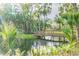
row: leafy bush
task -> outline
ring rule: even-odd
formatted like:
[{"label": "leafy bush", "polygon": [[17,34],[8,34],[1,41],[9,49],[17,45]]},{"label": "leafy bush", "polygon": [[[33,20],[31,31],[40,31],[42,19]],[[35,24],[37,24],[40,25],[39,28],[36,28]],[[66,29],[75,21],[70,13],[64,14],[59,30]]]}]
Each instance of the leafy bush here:
[{"label": "leafy bush", "polygon": [[51,54],[54,55],[58,55],[59,53],[58,49],[56,47],[52,47],[51,50]]},{"label": "leafy bush", "polygon": [[[21,52],[26,49],[27,50],[30,49],[33,42],[26,41],[28,40],[26,39],[36,39],[37,37],[33,35],[29,34],[25,34],[17,33],[17,30],[15,26],[9,25],[6,23],[5,22],[2,26],[0,34],[2,38],[2,41],[0,45],[1,48],[0,48],[3,52],[5,55],[7,52],[8,51],[14,54],[13,52],[14,52],[16,48],[18,48],[22,51]],[[29,42],[29,43],[28,44],[28,42]],[[30,45],[30,43],[31,43],[31,44]],[[27,44],[27,45],[26,46],[26,44]],[[26,51],[26,52],[27,52],[28,51]]]},{"label": "leafy bush", "polygon": [[14,56],[12,55],[17,56],[23,56],[25,51],[20,52],[22,51],[18,48],[14,50],[14,53],[11,48],[10,50],[9,48],[9,51],[4,55],[10,56]]}]

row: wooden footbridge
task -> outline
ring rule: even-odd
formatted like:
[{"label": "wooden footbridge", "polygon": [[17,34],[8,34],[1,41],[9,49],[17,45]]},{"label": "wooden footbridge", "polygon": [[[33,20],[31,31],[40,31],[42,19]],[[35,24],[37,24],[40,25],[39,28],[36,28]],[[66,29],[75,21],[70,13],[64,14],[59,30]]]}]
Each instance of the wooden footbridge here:
[{"label": "wooden footbridge", "polygon": [[[65,40],[65,36],[63,32],[60,31],[46,30],[46,31],[39,31],[35,33],[33,35],[38,36],[39,38],[42,38],[46,36],[50,36],[53,37],[53,39],[45,39],[46,41],[51,41],[51,42],[64,42],[64,43],[68,43],[68,41]],[[59,38],[58,41],[55,40],[54,37],[58,37]],[[63,41],[61,41],[61,37],[63,39]],[[53,39],[54,39],[54,40]]]},{"label": "wooden footbridge", "polygon": [[50,30],[45,30],[47,31],[39,31],[34,33],[33,35],[38,36],[42,36],[40,37],[44,36],[48,36],[59,37],[65,37],[64,33],[63,32]]}]

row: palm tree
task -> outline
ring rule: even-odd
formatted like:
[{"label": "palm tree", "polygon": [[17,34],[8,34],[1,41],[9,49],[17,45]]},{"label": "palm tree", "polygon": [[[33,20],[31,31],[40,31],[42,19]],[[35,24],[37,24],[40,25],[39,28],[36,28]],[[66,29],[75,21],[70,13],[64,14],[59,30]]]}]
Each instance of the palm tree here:
[{"label": "palm tree", "polygon": [[73,31],[74,33],[73,29],[75,25],[76,26],[78,34],[77,40],[79,40],[79,23],[78,25],[79,21],[79,15],[78,8],[77,4],[73,3],[75,4],[64,4],[62,5],[64,6],[60,7],[60,11],[59,15],[62,20],[60,21],[65,21],[61,23],[64,23],[65,22],[71,27],[72,31],[72,36],[74,39],[74,36]]}]

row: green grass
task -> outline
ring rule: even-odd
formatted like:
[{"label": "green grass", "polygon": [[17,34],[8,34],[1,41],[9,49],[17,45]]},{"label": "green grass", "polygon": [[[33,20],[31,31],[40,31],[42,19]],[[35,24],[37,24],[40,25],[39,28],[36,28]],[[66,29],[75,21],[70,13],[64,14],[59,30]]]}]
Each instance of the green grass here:
[{"label": "green grass", "polygon": [[25,39],[37,39],[37,37],[31,34],[17,34],[16,38]]}]

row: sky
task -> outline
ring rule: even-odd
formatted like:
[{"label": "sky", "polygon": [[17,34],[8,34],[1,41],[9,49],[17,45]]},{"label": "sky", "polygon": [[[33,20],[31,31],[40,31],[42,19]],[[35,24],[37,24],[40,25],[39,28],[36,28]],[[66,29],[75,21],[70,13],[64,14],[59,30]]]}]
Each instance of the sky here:
[{"label": "sky", "polygon": [[50,15],[47,16],[51,18],[54,19],[57,14],[58,16],[58,8],[61,6],[59,4],[55,3],[53,3],[52,6],[52,10]]},{"label": "sky", "polygon": [[[52,6],[52,10],[50,14],[49,13],[48,18],[51,18],[53,20],[54,19],[57,14],[58,16],[58,9],[60,6],[61,5],[57,3],[53,3]],[[0,4],[0,9],[2,9],[3,7],[1,6],[5,4]]]}]

